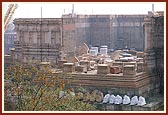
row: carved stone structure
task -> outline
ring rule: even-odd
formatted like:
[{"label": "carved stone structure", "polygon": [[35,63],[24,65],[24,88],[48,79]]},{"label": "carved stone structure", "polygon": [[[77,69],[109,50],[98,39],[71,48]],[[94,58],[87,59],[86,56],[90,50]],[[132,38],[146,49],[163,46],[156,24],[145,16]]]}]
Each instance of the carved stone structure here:
[{"label": "carved stone structure", "polygon": [[[147,15],[77,15],[73,17],[69,15],[63,15],[62,18],[57,18],[53,19],[49,18],[33,18],[15,19],[14,22],[16,30],[17,35],[16,40],[14,44],[15,49],[14,53],[14,57],[15,61],[25,62],[38,61],[49,61],[56,64],[61,57],[67,57],[67,60],[71,60],[75,53],[77,47],[85,43],[89,46],[90,45],[94,46],[96,45],[100,46],[102,45],[106,45],[110,48],[118,49],[127,47],[130,48],[134,47],[139,50],[144,50],[144,42],[143,27],[144,19]],[[65,55],[61,55],[61,53],[64,54]]]},{"label": "carved stone structure", "polygon": [[[74,57],[75,52],[76,48],[76,43],[77,39],[76,34],[75,19],[71,18],[61,18],[62,22],[63,20],[63,25],[61,26],[63,26],[62,30],[63,28],[62,32],[63,30],[62,39],[63,43],[61,44],[63,44],[63,48],[62,48],[64,55],[65,53],[67,58],[72,57]],[[71,60],[70,58],[69,60]]]},{"label": "carved stone structure", "polygon": [[152,83],[158,84],[160,88],[160,93],[163,93],[164,91],[164,54],[164,43],[166,38],[165,38],[164,34],[166,30],[164,30],[165,25],[164,22],[164,15],[165,15],[163,11],[159,11],[161,12],[148,12],[148,17],[145,18],[145,24],[144,22],[145,28],[145,50],[146,54],[145,56],[146,60],[145,64],[147,67],[148,68],[144,70],[148,70],[148,71],[153,77],[154,75],[156,80]]},{"label": "carved stone structure", "polygon": [[17,37],[14,43],[15,50],[14,53],[14,60],[20,62],[26,63],[35,61],[37,62],[38,61],[42,62],[45,61],[49,61],[55,63],[60,59],[60,53],[62,44],[63,46],[62,35],[61,37],[62,31],[62,23],[61,19],[51,19],[29,18],[27,19],[16,19],[14,20],[15,28],[17,33]]},{"label": "carved stone structure", "polygon": [[145,28],[145,49],[146,53],[147,65],[149,70],[153,70],[152,69],[157,67],[158,69],[163,70],[164,61],[163,57],[164,59],[164,12],[148,12],[148,17],[145,18],[145,24],[144,22]]},{"label": "carved stone structure", "polygon": [[74,21],[73,19],[59,18],[22,18],[24,19],[20,18],[14,20],[15,27],[17,35],[14,45],[15,50],[14,51],[14,60],[20,62],[28,63],[34,61],[38,62],[38,61],[42,62],[43,61],[49,61],[52,63],[56,63],[62,58],[60,57],[65,57],[61,54],[65,54],[67,56],[71,55],[73,56],[74,54],[76,43],[75,30]]}]

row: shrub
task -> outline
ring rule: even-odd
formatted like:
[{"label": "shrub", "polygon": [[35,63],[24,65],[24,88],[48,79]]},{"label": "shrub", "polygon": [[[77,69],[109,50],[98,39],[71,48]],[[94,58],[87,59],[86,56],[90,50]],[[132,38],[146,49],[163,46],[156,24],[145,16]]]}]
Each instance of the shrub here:
[{"label": "shrub", "polygon": [[[65,89],[65,85],[67,81],[61,79],[52,73],[48,67],[47,66],[42,69],[37,69],[36,67],[32,66],[31,67],[26,69],[21,65],[16,65],[8,68],[5,72],[4,79],[9,81],[5,83],[4,100],[8,100],[9,101],[11,97],[15,97],[15,100],[10,103],[14,103],[15,108],[13,109],[16,111],[84,111],[95,110],[95,106],[91,105],[92,104],[87,103],[77,100],[71,96],[70,95],[73,90],[71,89]],[[65,95],[60,98],[59,97],[59,92],[62,91],[66,92]],[[5,110],[8,110],[7,105],[5,105]],[[7,102],[3,103],[6,104],[6,103]]]}]

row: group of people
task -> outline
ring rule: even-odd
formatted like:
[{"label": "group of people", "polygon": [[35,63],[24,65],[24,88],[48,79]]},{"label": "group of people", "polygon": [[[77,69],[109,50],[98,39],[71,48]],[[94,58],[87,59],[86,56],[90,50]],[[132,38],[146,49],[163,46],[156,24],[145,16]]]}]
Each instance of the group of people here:
[{"label": "group of people", "polygon": [[83,93],[80,92],[75,94],[74,91],[67,91],[69,92],[61,91],[59,93],[59,98],[64,97],[66,98],[68,95],[73,98],[75,97],[76,99],[85,101],[96,102],[101,103],[101,102],[105,104],[110,103],[108,104],[113,104],[120,105],[118,104],[131,105],[135,105],[142,106],[146,104],[146,101],[144,97],[142,96],[133,96],[131,99],[128,95],[124,95],[123,97],[119,95],[116,95],[116,96],[113,94],[110,95],[109,93],[107,94],[103,97],[103,93],[101,91],[95,90],[91,92],[92,93],[87,92],[83,94]]},{"label": "group of people", "polygon": [[142,106],[146,104],[146,101],[144,97],[143,96],[139,96],[139,99],[138,96],[133,96],[131,99],[129,96],[125,95],[124,94],[123,98],[119,95],[116,96],[112,94],[113,95],[107,94],[106,94],[103,99],[103,103],[118,104],[126,104],[135,105]]}]

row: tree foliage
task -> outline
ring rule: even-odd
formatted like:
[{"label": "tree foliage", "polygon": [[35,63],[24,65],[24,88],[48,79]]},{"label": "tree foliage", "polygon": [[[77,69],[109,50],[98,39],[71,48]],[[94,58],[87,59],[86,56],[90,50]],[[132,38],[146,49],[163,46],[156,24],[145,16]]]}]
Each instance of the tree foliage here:
[{"label": "tree foliage", "polygon": [[[31,67],[26,69],[21,65],[14,65],[16,66],[9,67],[5,73],[4,78],[6,82],[5,81],[4,100],[12,99],[11,98],[12,96],[15,100],[13,102],[15,106],[14,110],[17,111],[84,111],[95,110],[95,106],[92,105],[86,102],[79,101],[76,97],[71,95],[75,91],[71,88],[72,89],[66,89],[65,87],[65,83],[66,85],[67,81],[61,79],[57,76],[53,74],[47,66],[41,69],[37,69],[36,67],[32,66]],[[61,97],[59,97],[59,93],[60,91],[64,91],[66,93]]]}]

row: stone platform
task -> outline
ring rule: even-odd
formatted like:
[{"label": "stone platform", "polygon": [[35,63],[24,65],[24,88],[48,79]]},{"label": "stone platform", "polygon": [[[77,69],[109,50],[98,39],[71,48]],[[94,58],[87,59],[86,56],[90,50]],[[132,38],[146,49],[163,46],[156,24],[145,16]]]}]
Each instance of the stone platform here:
[{"label": "stone platform", "polygon": [[153,93],[153,90],[156,90],[159,86],[156,85],[151,82],[156,78],[151,76],[143,72],[138,73],[134,75],[123,75],[123,73],[117,74],[97,74],[96,70],[91,72],[85,73],[73,73],[65,74],[62,76],[61,76],[62,74],[61,73],[55,76],[59,76],[59,79],[65,79],[69,82],[68,83],[67,85],[75,87],[82,87],[86,89],[93,90],[97,89],[101,91],[103,91],[103,93],[107,93],[109,90],[115,94],[119,94],[124,95],[126,94],[130,96],[137,95],[141,95],[146,97],[150,94],[148,93]]}]

